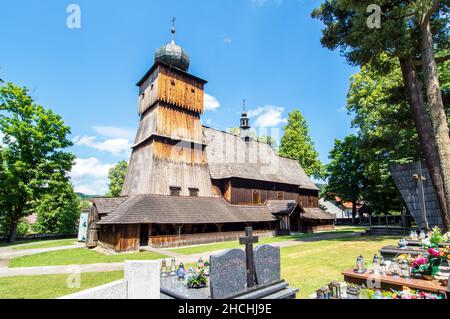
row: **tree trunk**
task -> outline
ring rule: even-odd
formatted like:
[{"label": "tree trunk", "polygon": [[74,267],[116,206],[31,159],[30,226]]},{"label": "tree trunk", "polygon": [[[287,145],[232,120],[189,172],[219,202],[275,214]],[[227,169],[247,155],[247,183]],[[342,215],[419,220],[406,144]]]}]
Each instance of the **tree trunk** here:
[{"label": "tree trunk", "polygon": [[450,140],[446,114],[442,97],[433,47],[433,40],[429,22],[423,25],[421,31],[422,39],[421,44],[422,60],[427,97],[431,122],[433,129],[433,133],[438,154],[442,177],[445,200],[445,208],[443,209],[446,214],[443,216],[444,224],[448,229],[450,225]]},{"label": "tree trunk", "polygon": [[446,201],[446,197],[444,192],[442,172],[438,153],[433,134],[432,125],[430,117],[426,110],[422,94],[422,90],[414,64],[411,58],[400,58],[400,62],[406,90],[406,94],[412,109],[412,114],[416,127],[420,144],[425,157],[426,162],[438,200],[441,210],[441,214],[445,230],[449,229],[450,223],[448,216]]},{"label": "tree trunk", "polygon": [[18,222],[14,220],[10,223],[9,230],[8,242],[10,243],[14,243],[16,241],[17,229]]},{"label": "tree trunk", "polygon": [[355,224],[356,224],[356,220],[357,206],[356,207],[357,202],[356,201],[352,201],[352,223]]}]

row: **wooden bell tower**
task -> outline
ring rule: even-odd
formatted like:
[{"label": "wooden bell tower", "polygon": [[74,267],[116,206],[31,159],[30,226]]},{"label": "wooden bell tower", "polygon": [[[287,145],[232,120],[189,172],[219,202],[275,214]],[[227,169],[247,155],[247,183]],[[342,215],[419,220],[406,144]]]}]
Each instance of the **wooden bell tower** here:
[{"label": "wooden bell tower", "polygon": [[155,63],[142,79],[136,84],[139,88],[138,111],[140,118],[140,123],[134,144],[128,171],[121,195],[151,194],[164,195],[197,196],[211,196],[211,183],[207,163],[202,127],[200,117],[204,110],[204,86],[207,82],[187,72],[189,65],[189,58],[185,51],[179,46],[175,45],[173,38],[175,31],[173,26],[172,31],[172,42],[158,49],[155,56]]}]

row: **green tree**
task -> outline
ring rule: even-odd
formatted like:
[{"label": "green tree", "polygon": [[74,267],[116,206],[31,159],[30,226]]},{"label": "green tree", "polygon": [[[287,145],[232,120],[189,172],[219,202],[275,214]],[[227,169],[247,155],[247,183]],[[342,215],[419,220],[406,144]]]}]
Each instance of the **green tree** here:
[{"label": "green tree", "polygon": [[107,195],[112,197],[116,197],[120,196],[123,186],[128,167],[128,163],[125,161],[120,161],[120,162],[110,169],[108,177],[109,177],[109,191]]},{"label": "green tree", "polygon": [[299,110],[294,110],[293,112],[289,113],[288,122],[284,129],[284,134],[281,140],[279,151],[279,155],[285,157],[297,160],[308,175],[318,178],[323,178],[323,166],[319,159],[319,154],[315,149],[314,144],[309,135],[307,123],[305,119]]},{"label": "green tree", "polygon": [[[323,45],[332,50],[339,49],[350,63],[362,65],[371,63],[382,73],[384,65],[377,60],[382,53],[388,53],[399,60],[407,98],[410,105],[419,140],[437,195],[441,209],[443,222],[447,230],[450,226],[450,148],[449,132],[440,85],[438,78],[437,63],[448,60],[449,56],[435,58],[435,51],[447,50],[449,46],[448,26],[450,17],[449,12],[450,1],[428,0],[388,0],[378,1],[382,12],[381,28],[368,28],[368,20],[372,18],[366,11],[373,1],[349,0],[328,0],[312,12],[312,16],[321,20],[325,25],[321,41]],[[426,94],[422,92],[422,87],[426,87]]]},{"label": "green tree", "polygon": [[0,186],[2,190],[0,194],[0,219],[7,225],[9,242],[14,242],[16,238],[17,225],[22,218],[33,212],[33,203],[37,203],[48,191],[48,185],[54,180],[62,180],[71,169],[74,159],[74,155],[63,150],[73,144],[68,138],[71,129],[64,124],[60,116],[36,104],[30,96],[27,88],[22,88],[9,83],[0,87],[0,131],[4,134],[3,139],[4,146],[1,150]]},{"label": "green tree", "polygon": [[74,191],[73,187],[67,179],[60,180],[54,180],[50,182],[48,192],[42,196],[36,204],[35,212],[37,213],[37,219],[35,225],[33,225],[33,230],[39,233],[41,233],[75,234],[78,227],[77,223],[81,212],[81,203],[79,198]]},{"label": "green tree", "polygon": [[325,198],[332,199],[336,196],[340,197],[343,201],[352,203],[352,220],[355,224],[357,205],[361,199],[365,187],[364,166],[364,162],[359,151],[360,147],[360,142],[357,136],[353,135],[348,135],[343,141],[335,140],[334,148],[331,151],[329,157],[331,161],[326,166],[326,176],[328,183],[323,191]]}]

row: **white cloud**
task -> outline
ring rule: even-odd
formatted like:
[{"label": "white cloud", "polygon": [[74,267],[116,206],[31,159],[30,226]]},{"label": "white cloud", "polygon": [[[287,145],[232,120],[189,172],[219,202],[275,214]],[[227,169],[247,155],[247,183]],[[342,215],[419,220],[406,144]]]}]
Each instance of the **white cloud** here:
[{"label": "white cloud", "polygon": [[337,112],[342,113],[347,113],[347,108],[344,106],[336,110]]},{"label": "white cloud", "polygon": [[231,38],[227,37],[226,36],[223,40],[223,42],[227,44],[231,44],[233,41]]},{"label": "white cloud", "polygon": [[251,118],[255,117],[256,119],[253,125],[255,127],[275,127],[283,123],[287,123],[287,119],[282,117],[284,109],[285,108],[281,107],[270,105],[265,105],[265,106],[257,108],[248,112],[248,116]]},{"label": "white cloud", "polygon": [[97,141],[97,137],[93,136],[76,136],[73,141],[75,145],[80,146],[86,146],[101,151],[110,153],[117,156],[123,155],[127,155],[130,153],[131,143],[126,139],[122,138],[108,139],[102,142]]},{"label": "white cloud", "polygon": [[71,179],[74,186],[75,191],[86,194],[93,195],[101,195],[105,194],[108,190],[108,176],[109,170],[115,165],[109,164],[105,164],[95,157],[84,159],[76,159],[75,164],[72,168],[72,170],[70,173]]},{"label": "white cloud", "polygon": [[92,158],[82,159],[78,158],[75,160],[75,164],[72,168],[70,175],[73,180],[78,180],[82,179],[86,177],[103,178],[108,178],[109,169],[115,165],[108,164],[104,164],[98,159],[94,157],[90,157]]},{"label": "white cloud", "polygon": [[93,128],[95,132],[107,138],[133,140],[133,139],[135,135],[135,129],[127,128],[112,126],[94,126]]},{"label": "white cloud", "polygon": [[218,109],[220,107],[220,103],[215,97],[210,95],[206,93],[204,93],[204,105],[205,111],[214,111]]}]

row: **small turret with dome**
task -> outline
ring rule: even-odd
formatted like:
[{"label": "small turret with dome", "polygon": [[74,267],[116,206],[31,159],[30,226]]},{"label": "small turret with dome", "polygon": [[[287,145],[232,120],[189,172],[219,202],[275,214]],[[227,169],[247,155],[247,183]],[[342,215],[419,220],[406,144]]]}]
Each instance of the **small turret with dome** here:
[{"label": "small turret with dome", "polygon": [[175,17],[172,20],[172,29],[171,31],[172,35],[172,39],[171,43],[162,46],[156,51],[155,56],[155,62],[162,62],[186,72],[187,72],[189,68],[190,60],[189,56],[184,49],[180,46],[175,44],[174,38],[175,32]]}]

